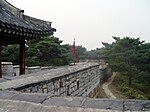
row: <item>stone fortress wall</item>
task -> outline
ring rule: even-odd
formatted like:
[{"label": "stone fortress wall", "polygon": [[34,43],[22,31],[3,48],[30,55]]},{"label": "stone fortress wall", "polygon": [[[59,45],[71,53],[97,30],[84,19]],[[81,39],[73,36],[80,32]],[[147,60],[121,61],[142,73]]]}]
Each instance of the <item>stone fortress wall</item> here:
[{"label": "stone fortress wall", "polygon": [[12,110],[16,112],[27,112],[31,111],[42,112],[67,112],[65,111],[74,112],[118,112],[122,111],[122,112],[126,111],[130,112],[131,111],[150,111],[150,100],[143,100],[119,99],[121,100],[115,99],[100,99],[98,98],[96,99],[92,97],[96,97],[100,90],[99,86],[100,80],[102,75],[99,70],[99,65],[95,63],[81,63],[83,64],[78,64],[74,66],[65,66],[61,67],[42,70],[41,71],[25,75],[13,77],[7,80],[0,80],[0,112],[12,112]]},{"label": "stone fortress wall", "polygon": [[0,88],[6,90],[12,90],[24,92],[29,93],[47,93],[52,96],[84,96],[95,97],[99,93],[100,73],[98,64],[92,63],[81,63],[83,64],[79,64],[72,66],[68,66],[60,67],[48,70],[38,71],[40,72],[32,73],[27,75],[21,76],[12,77],[12,80],[6,81],[7,82],[0,83]]},{"label": "stone fortress wall", "polygon": [[66,74],[62,76],[53,78],[49,80],[42,81],[37,83],[27,85],[22,87],[14,88],[14,90],[30,93],[47,93],[53,96],[53,95],[58,96],[88,96],[92,97],[96,95],[98,90],[96,90],[96,89],[100,82],[100,75],[99,71],[98,66],[93,66],[95,67],[91,67],[78,71],[77,71],[73,73]]}]

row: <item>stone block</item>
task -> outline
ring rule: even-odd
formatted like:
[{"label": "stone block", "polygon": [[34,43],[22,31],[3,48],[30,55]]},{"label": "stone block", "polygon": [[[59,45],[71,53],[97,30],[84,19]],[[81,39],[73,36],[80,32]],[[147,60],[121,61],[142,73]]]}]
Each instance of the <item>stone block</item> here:
[{"label": "stone block", "polygon": [[138,100],[126,100],[124,103],[124,110],[127,111],[150,111],[150,101]]},{"label": "stone block", "polygon": [[123,101],[122,100],[118,100],[104,99],[93,99],[87,98],[83,105],[82,106],[86,108],[91,108],[100,109],[115,110],[122,111],[123,109]]},{"label": "stone block", "polygon": [[14,76],[14,73],[13,66],[12,62],[2,62],[2,75],[5,76]]},{"label": "stone block", "polygon": [[84,98],[80,97],[53,97],[43,102],[43,105],[50,105],[61,106],[76,107],[80,107]]},{"label": "stone block", "polygon": [[0,99],[10,99],[14,96],[20,94],[20,92],[16,91],[0,91]]},{"label": "stone block", "polygon": [[12,97],[11,96],[11,100],[15,100],[24,101],[38,103],[42,103],[45,99],[46,101],[46,99],[49,95],[50,94],[46,94],[32,93],[23,93],[16,95]]}]

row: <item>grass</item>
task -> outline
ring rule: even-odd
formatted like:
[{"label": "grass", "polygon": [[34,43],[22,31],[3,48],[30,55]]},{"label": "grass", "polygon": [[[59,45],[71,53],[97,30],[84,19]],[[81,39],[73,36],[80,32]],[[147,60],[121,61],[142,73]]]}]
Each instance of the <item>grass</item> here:
[{"label": "grass", "polygon": [[[102,84],[106,82],[108,80],[104,81],[102,80],[104,79],[101,79],[100,86],[100,94],[96,97],[99,98],[108,98],[106,94],[105,93],[105,92],[102,87]],[[111,72],[108,76],[108,78],[112,76],[112,74]]]},{"label": "grass", "polygon": [[109,88],[112,93],[118,98],[116,99],[127,99],[127,97],[123,94],[121,90],[123,82],[122,78],[123,80],[123,77],[121,75],[117,74],[116,75],[113,82],[112,81],[112,85],[111,83],[108,88]]},{"label": "grass", "polygon": [[[123,80],[124,78],[123,77],[118,74],[117,74],[113,82],[112,81],[112,85],[111,83],[108,87],[113,94],[118,98],[116,99],[127,99],[127,98],[121,91],[121,85],[123,82],[122,78]],[[102,85],[104,82],[105,81],[101,81],[100,92],[99,96],[96,98],[108,98],[103,89],[102,90]],[[110,78],[111,77],[113,73],[110,73],[108,78]]]},{"label": "grass", "polygon": [[[131,88],[132,87],[128,87],[128,77],[120,74],[118,73],[115,78],[111,85],[109,85],[110,92],[111,90],[112,92],[117,98],[118,99],[139,99],[144,100],[148,99],[147,94],[144,93],[140,91],[140,90],[133,87]],[[133,84],[134,86],[135,84],[138,85],[133,81],[132,80]]]},{"label": "grass", "polygon": [[[117,73],[115,77],[113,82],[108,86],[109,90],[114,94],[114,97],[115,95],[117,99],[138,99],[145,100],[150,98],[146,96],[148,96],[148,95],[140,91],[139,89],[135,88],[134,87],[134,86],[131,88],[128,87],[128,77],[124,75],[122,75],[118,73]],[[102,88],[102,84],[105,82],[101,81],[100,88],[100,94],[96,97],[99,98],[108,98],[103,89]],[[136,84],[138,83],[135,83],[135,81],[131,81],[133,82],[133,86],[134,85],[140,86]],[[112,73],[108,76],[110,77],[112,74]],[[138,88],[140,88],[139,86]]]},{"label": "grass", "polygon": [[100,94],[96,97],[99,98],[108,98],[103,89],[101,85],[104,83],[101,83],[100,86]]}]

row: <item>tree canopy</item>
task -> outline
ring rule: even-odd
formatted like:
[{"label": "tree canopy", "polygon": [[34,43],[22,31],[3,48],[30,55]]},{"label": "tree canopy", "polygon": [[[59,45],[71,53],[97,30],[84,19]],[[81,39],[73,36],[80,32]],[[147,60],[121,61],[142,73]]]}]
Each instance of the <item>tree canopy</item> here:
[{"label": "tree canopy", "polygon": [[[26,43],[27,44],[26,49],[26,65],[29,66],[33,66],[38,65],[42,66],[51,65],[62,65],[69,64],[71,61],[71,46],[66,44],[67,45],[61,45],[62,41],[58,39],[60,38],[54,37],[44,37],[40,38],[31,40]],[[8,45],[10,46],[3,47],[2,53],[3,59],[3,61],[9,61],[14,63],[12,64],[19,64],[19,45]]]}]

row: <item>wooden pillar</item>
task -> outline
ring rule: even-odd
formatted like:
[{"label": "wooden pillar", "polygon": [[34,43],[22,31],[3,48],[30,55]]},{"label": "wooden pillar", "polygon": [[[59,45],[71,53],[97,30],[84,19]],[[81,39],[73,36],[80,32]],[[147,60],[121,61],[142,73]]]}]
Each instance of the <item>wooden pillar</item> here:
[{"label": "wooden pillar", "polygon": [[26,74],[25,73],[25,39],[23,38],[21,38],[20,43],[20,75]]},{"label": "wooden pillar", "polygon": [[2,48],[2,44],[0,40],[0,78],[2,78],[2,56],[1,52]]}]

